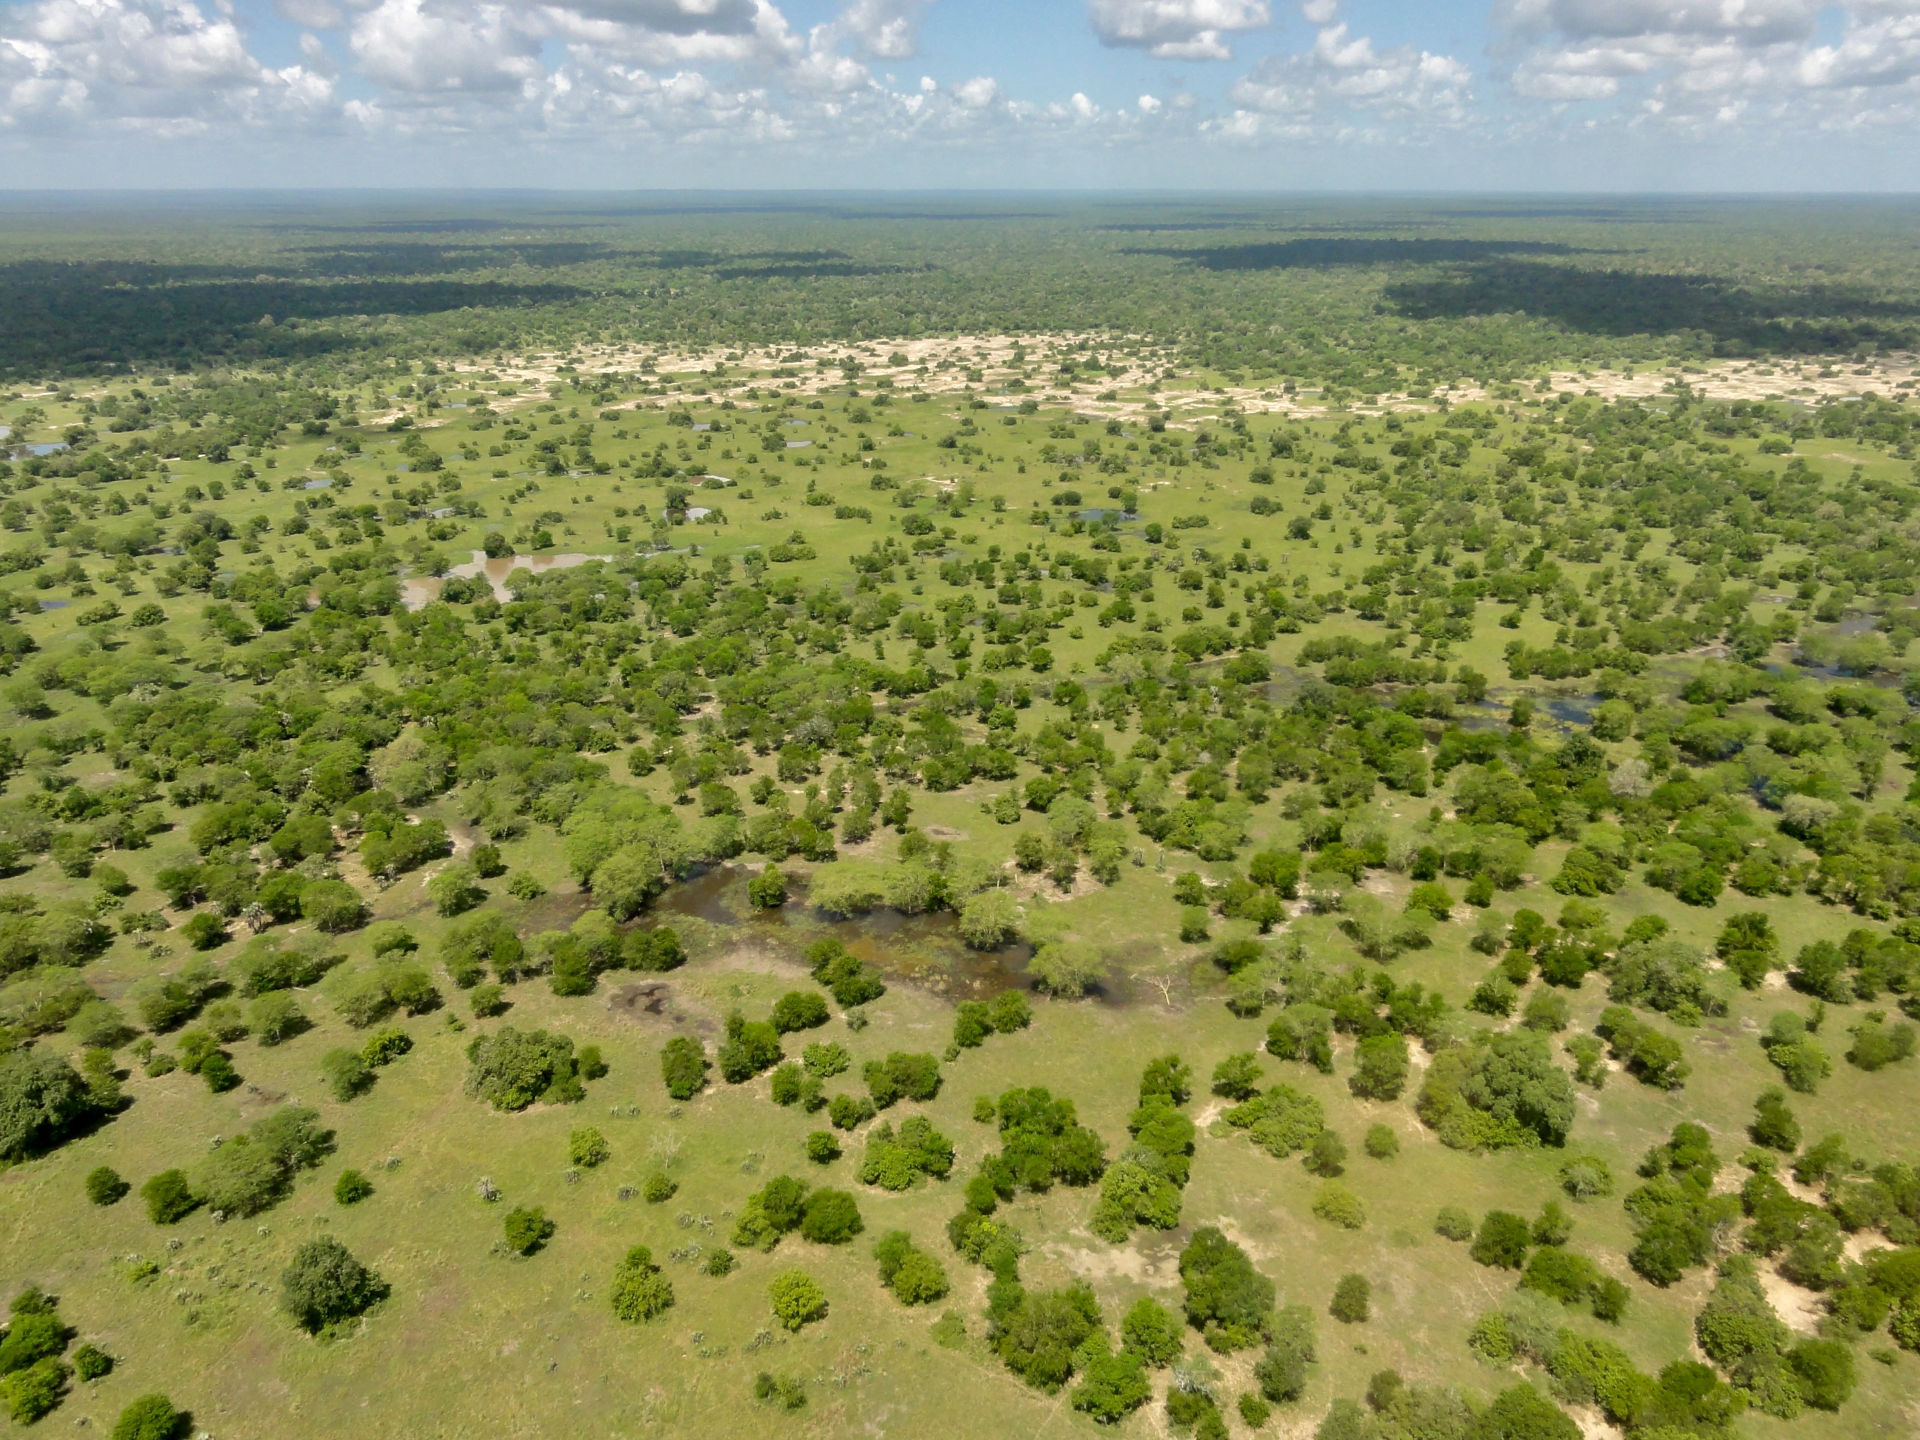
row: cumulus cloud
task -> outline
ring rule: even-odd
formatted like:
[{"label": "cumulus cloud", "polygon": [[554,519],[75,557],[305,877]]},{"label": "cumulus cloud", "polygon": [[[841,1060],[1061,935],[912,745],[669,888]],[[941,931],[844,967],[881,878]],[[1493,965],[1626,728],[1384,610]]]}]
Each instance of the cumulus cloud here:
[{"label": "cumulus cloud", "polygon": [[1227,60],[1233,56],[1223,37],[1231,33],[1263,28],[1271,23],[1269,0],[1089,0],[1089,14],[1095,34],[1107,46],[1144,49],[1157,58],[1200,60]]},{"label": "cumulus cloud", "polygon": [[346,19],[345,11],[331,0],[275,0],[274,8],[277,13],[296,24],[315,30],[335,29],[342,26]]},{"label": "cumulus cloud", "polygon": [[[1920,96],[1920,0],[1677,0],[1504,0],[1495,18],[1517,56],[1510,73],[1515,90],[1523,97],[1559,103],[1620,101],[1633,116],[1675,123],[1727,125],[1765,112],[1792,126],[1862,119],[1857,92],[1872,91],[1887,116],[1908,115]],[[1820,18],[1828,10],[1837,11],[1842,33],[1835,43],[1817,43]]]},{"label": "cumulus cloud", "polygon": [[854,41],[864,53],[878,59],[906,59],[916,55],[920,27],[932,0],[848,0],[836,22],[836,29]]},{"label": "cumulus cloud", "polygon": [[261,123],[310,115],[331,99],[332,81],[301,66],[269,69],[252,55],[236,22],[227,13],[209,14],[187,0],[40,0],[12,9],[0,23],[0,128],[15,130],[100,122],[115,127],[191,134],[230,117]]},{"label": "cumulus cloud", "polygon": [[1255,138],[1277,128],[1292,135],[1313,124],[1346,125],[1359,113],[1374,116],[1416,114],[1428,121],[1464,119],[1471,99],[1472,72],[1460,60],[1407,45],[1382,47],[1369,36],[1354,35],[1330,0],[1308,0],[1302,13],[1321,22],[1309,51],[1264,59],[1230,91],[1237,112],[1213,124],[1214,133],[1231,138]]}]

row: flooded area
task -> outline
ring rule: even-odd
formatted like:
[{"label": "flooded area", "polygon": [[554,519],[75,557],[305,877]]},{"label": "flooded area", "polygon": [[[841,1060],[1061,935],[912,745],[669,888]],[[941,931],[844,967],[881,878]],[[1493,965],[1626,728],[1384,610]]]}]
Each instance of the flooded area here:
[{"label": "flooded area", "polygon": [[837,938],[850,952],[886,974],[955,1000],[986,998],[1008,989],[1032,989],[1027,967],[1033,952],[1030,946],[1016,943],[987,954],[971,949],[959,938],[956,915],[943,911],[910,916],[888,908],[845,919],[828,915],[797,899],[774,911],[754,911],[747,900],[746,885],[758,867],[719,865],[668,889],[654,905],[652,914],[666,921],[680,915],[723,928],[739,927],[742,940],[764,940],[798,957],[805,946],[821,938]]},{"label": "flooded area", "polygon": [[[472,551],[472,561],[450,568],[446,578],[486,579],[497,601],[505,603],[514,598],[506,583],[514,570],[523,569],[537,575],[576,567],[595,561],[614,563],[618,556],[577,553],[535,556],[519,555],[489,558],[482,551]],[[402,580],[402,602],[407,610],[416,611],[438,598],[444,586],[444,577],[418,576]]]}]

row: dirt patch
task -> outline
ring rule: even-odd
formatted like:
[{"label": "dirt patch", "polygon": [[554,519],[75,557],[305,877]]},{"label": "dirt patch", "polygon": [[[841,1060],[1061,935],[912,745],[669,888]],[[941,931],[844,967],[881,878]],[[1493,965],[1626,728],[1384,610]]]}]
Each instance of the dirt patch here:
[{"label": "dirt patch", "polygon": [[1770,1303],[1790,1329],[1803,1334],[1817,1334],[1822,1311],[1819,1297],[1816,1293],[1794,1285],[1770,1269],[1762,1269],[1759,1273],[1760,1283]]},{"label": "dirt patch", "polygon": [[691,1027],[706,1030],[714,1029],[710,1019],[690,1015],[677,1005],[672,987],[664,982],[654,981],[623,986],[611,994],[608,1005],[609,1011],[619,1017],[640,1023],[647,1023],[657,1020],[675,1028]]}]

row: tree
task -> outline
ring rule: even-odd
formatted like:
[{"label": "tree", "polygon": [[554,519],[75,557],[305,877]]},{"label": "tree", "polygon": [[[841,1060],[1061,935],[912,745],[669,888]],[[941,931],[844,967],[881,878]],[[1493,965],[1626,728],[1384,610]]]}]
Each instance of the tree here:
[{"label": "tree", "polygon": [[31,1047],[0,1056],[0,1162],[15,1162],[59,1144],[92,1113],[94,1109],[85,1080],[57,1055]]},{"label": "tree", "polygon": [[768,863],[760,874],[750,880],[747,887],[749,903],[757,910],[778,910],[786,904],[788,896],[788,879],[775,863]]},{"label": "tree", "polygon": [[100,1166],[89,1172],[84,1181],[84,1188],[90,1202],[97,1206],[109,1206],[115,1204],[131,1190],[130,1184],[121,1177],[118,1172],[107,1166]]},{"label": "tree", "polygon": [[465,1088],[468,1094],[487,1100],[498,1111],[519,1111],[534,1103],[565,1103],[581,1099],[585,1093],[578,1077],[573,1041],[538,1030],[523,1032],[508,1026],[491,1035],[478,1036],[468,1045],[469,1072]]},{"label": "tree", "polygon": [[542,1248],[557,1230],[557,1226],[540,1207],[515,1207],[504,1216],[504,1236],[506,1245],[513,1253],[523,1256],[530,1255]]},{"label": "tree", "polygon": [[689,1100],[706,1087],[709,1064],[699,1040],[677,1035],[668,1041],[661,1054],[662,1073],[668,1093],[675,1100]]},{"label": "tree", "polygon": [[121,1413],[111,1433],[111,1440],[180,1440],[191,1431],[191,1417],[188,1413],[177,1410],[164,1394],[150,1394],[134,1399]]},{"label": "tree", "polygon": [[1517,1384],[1497,1396],[1473,1431],[1474,1440],[1581,1440],[1583,1432],[1573,1419],[1531,1385]]},{"label": "tree", "polygon": [[1058,998],[1078,999],[1105,979],[1109,972],[1108,962],[1091,943],[1076,941],[1055,941],[1042,945],[1029,964],[1028,971],[1037,985]]},{"label": "tree", "polygon": [[1072,1393],[1072,1407],[1087,1414],[1098,1424],[1114,1424],[1145,1403],[1152,1396],[1145,1365],[1137,1354],[1126,1350],[1109,1354],[1101,1344],[1100,1351],[1087,1361],[1081,1380]]},{"label": "tree", "polygon": [[1308,1368],[1317,1358],[1314,1317],[1305,1306],[1287,1306],[1273,1318],[1270,1343],[1254,1368],[1254,1377],[1264,1398],[1271,1403],[1287,1403],[1299,1399],[1306,1386]]},{"label": "tree", "polygon": [[339,1242],[328,1236],[303,1242],[282,1274],[282,1309],[309,1333],[317,1333],[359,1316],[388,1293],[389,1287],[373,1272],[362,1264]]},{"label": "tree", "polygon": [[1185,1290],[1184,1309],[1189,1324],[1200,1331],[1210,1347],[1224,1353],[1250,1346],[1263,1334],[1274,1303],[1274,1284],[1256,1271],[1244,1252],[1215,1227],[1203,1227],[1194,1234],[1180,1256],[1179,1268]]},{"label": "tree", "polygon": [[322,1056],[320,1064],[322,1077],[334,1099],[344,1102],[354,1099],[372,1086],[375,1076],[358,1051],[338,1047]]},{"label": "tree", "polygon": [[1102,1322],[1096,1297],[1085,1284],[1074,1284],[1054,1291],[1017,1291],[1011,1305],[994,1318],[990,1340],[1003,1362],[1026,1383],[1049,1393],[1055,1393],[1073,1377],[1077,1355]]},{"label": "tree", "polygon": [[343,1206],[350,1206],[362,1202],[374,1193],[374,1186],[360,1170],[348,1169],[341,1174],[334,1187],[335,1202]]},{"label": "tree", "polygon": [[616,1269],[610,1289],[610,1300],[615,1317],[626,1323],[640,1323],[658,1317],[674,1304],[674,1292],[671,1284],[654,1262],[650,1250],[644,1246],[636,1246],[629,1250]]},{"label": "tree", "polygon": [[185,1172],[178,1169],[170,1169],[154,1176],[141,1187],[141,1193],[151,1219],[158,1224],[170,1224],[176,1222],[197,1207],[200,1202],[191,1189]]},{"label": "tree", "polygon": [[1330,1315],[1343,1323],[1357,1323],[1367,1321],[1371,1315],[1371,1285],[1365,1277],[1357,1274],[1346,1274],[1337,1282],[1330,1304]]},{"label": "tree", "polygon": [[990,888],[971,895],[961,904],[958,920],[958,930],[965,943],[972,948],[984,951],[998,949],[1017,937],[1020,931],[1020,915],[1018,907],[1012,896],[1004,889]]},{"label": "tree", "polygon": [[804,1207],[799,1228],[803,1237],[816,1243],[836,1245],[848,1243],[863,1230],[864,1226],[855,1198],[847,1192],[833,1189],[822,1189],[809,1196]]},{"label": "tree", "polygon": [[1183,1331],[1175,1316],[1151,1297],[1141,1297],[1129,1310],[1120,1323],[1123,1348],[1138,1355],[1148,1367],[1164,1368],[1178,1359],[1183,1349]]},{"label": "tree", "polygon": [[1531,1229],[1523,1218],[1507,1212],[1495,1210],[1487,1213],[1483,1218],[1470,1250],[1472,1257],[1481,1265],[1518,1270],[1524,1265],[1531,1240]]},{"label": "tree", "polygon": [[1257,1093],[1262,1074],[1257,1056],[1251,1052],[1241,1052],[1224,1058],[1214,1069],[1211,1080],[1212,1094],[1243,1102]]},{"label": "tree", "polygon": [[825,1295],[817,1283],[803,1271],[789,1270],[776,1275],[769,1284],[769,1295],[774,1316],[785,1329],[797,1332],[807,1324],[825,1317],[829,1308]]},{"label": "tree", "polygon": [[1356,1046],[1356,1070],[1349,1080],[1349,1088],[1356,1097],[1386,1101],[1398,1099],[1405,1087],[1410,1065],[1405,1037],[1396,1031],[1361,1039]]},{"label": "tree", "polygon": [[0,1378],[0,1404],[4,1406],[15,1425],[30,1425],[43,1418],[59,1405],[66,1392],[71,1374],[69,1367],[57,1357],[49,1356],[37,1360]]}]

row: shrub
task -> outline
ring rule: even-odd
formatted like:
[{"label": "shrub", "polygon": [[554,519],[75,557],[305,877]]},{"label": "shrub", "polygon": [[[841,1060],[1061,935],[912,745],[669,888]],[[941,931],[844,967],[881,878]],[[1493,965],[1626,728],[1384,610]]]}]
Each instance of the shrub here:
[{"label": "shrub", "polygon": [[572,1165],[581,1168],[595,1168],[610,1158],[610,1148],[603,1134],[597,1128],[585,1127],[571,1132],[569,1139],[569,1160]]},{"label": "shrub", "polygon": [[327,1236],[303,1242],[282,1275],[282,1309],[309,1333],[317,1333],[357,1317],[388,1293],[388,1287],[377,1275],[359,1262],[341,1243]]},{"label": "shrub", "polygon": [[13,1162],[52,1147],[78,1127],[95,1109],[85,1081],[64,1059],[37,1047],[0,1054],[0,1163]]},{"label": "shrub", "polygon": [[1359,1323],[1371,1318],[1371,1290],[1369,1281],[1363,1276],[1356,1274],[1346,1274],[1337,1283],[1331,1300],[1329,1313],[1341,1323]]},{"label": "shrub", "polygon": [[504,1238],[508,1249],[521,1256],[530,1255],[544,1246],[557,1230],[557,1226],[540,1207],[515,1207],[504,1216]]},{"label": "shrub", "polygon": [[1313,1202],[1312,1208],[1315,1215],[1340,1229],[1357,1230],[1363,1227],[1366,1221],[1365,1207],[1357,1195],[1337,1182],[1330,1181],[1323,1185]]},{"label": "shrub", "polygon": [[878,1262],[881,1282],[902,1304],[913,1305],[932,1303],[949,1294],[950,1285],[944,1269],[935,1258],[914,1246],[905,1231],[893,1231],[882,1237],[875,1247],[874,1254]]},{"label": "shrub", "polygon": [[20,1426],[30,1425],[43,1418],[58,1406],[66,1392],[70,1376],[69,1367],[58,1358],[49,1355],[0,1378],[0,1405],[4,1405],[13,1423]]},{"label": "shrub", "polygon": [[672,1198],[677,1191],[677,1184],[669,1177],[661,1172],[656,1172],[649,1176],[644,1184],[642,1192],[644,1200],[650,1204],[661,1204]]},{"label": "shrub", "polygon": [[1314,1318],[1304,1306],[1288,1306],[1273,1317],[1271,1342],[1254,1368],[1254,1377],[1264,1399],[1273,1403],[1287,1403],[1299,1399],[1305,1388],[1308,1368],[1317,1358]]},{"label": "shrub", "polygon": [[829,1131],[814,1131],[809,1134],[804,1141],[807,1158],[817,1164],[828,1164],[838,1159],[843,1152],[837,1138]]},{"label": "shrub", "polygon": [[509,1008],[510,1004],[501,985],[489,983],[477,985],[471,992],[470,1003],[474,1015],[478,1018],[491,1018],[503,1013]]},{"label": "shrub", "polygon": [[505,1026],[493,1035],[476,1037],[468,1046],[469,1072],[465,1087],[468,1094],[488,1101],[498,1111],[519,1111],[538,1101],[544,1103],[565,1103],[583,1099],[584,1091],[579,1080],[572,1041],[538,1030],[523,1032]]},{"label": "shrub", "polygon": [[311,1029],[311,1023],[292,996],[284,991],[260,995],[248,1006],[247,1023],[260,1044],[270,1048]]},{"label": "shrub", "polygon": [[1375,1123],[1368,1128],[1363,1141],[1363,1149],[1369,1157],[1378,1160],[1390,1159],[1397,1155],[1400,1147],[1397,1135],[1391,1127],[1383,1123]]},{"label": "shrub", "polygon": [[1274,1284],[1256,1271],[1245,1253],[1214,1226],[1197,1230],[1181,1254],[1179,1268],[1185,1291],[1183,1304],[1188,1323],[1200,1331],[1211,1348],[1224,1352],[1245,1348],[1255,1343],[1264,1331],[1274,1303]]},{"label": "shrub", "polygon": [[1344,1142],[1331,1130],[1322,1130],[1310,1143],[1303,1157],[1303,1165],[1310,1172],[1325,1178],[1333,1178],[1343,1174],[1347,1152]]},{"label": "shrub", "polygon": [[1129,1310],[1120,1323],[1123,1348],[1137,1354],[1148,1367],[1164,1368],[1178,1359],[1183,1349],[1183,1333],[1178,1319],[1162,1305],[1150,1297],[1142,1297]]},{"label": "shrub", "polygon": [[728,1083],[741,1084],[778,1064],[783,1057],[778,1029],[770,1022],[747,1022],[737,1010],[729,1015],[726,1022],[726,1038],[719,1049],[718,1060],[722,1076]]},{"label": "shrub", "polygon": [[1444,1238],[1458,1242],[1468,1240],[1473,1236],[1475,1228],[1471,1215],[1463,1209],[1453,1206],[1445,1206],[1437,1213],[1435,1231]]},{"label": "shrub", "polygon": [[616,1268],[609,1292],[611,1306],[616,1318],[627,1323],[640,1323],[658,1317],[674,1304],[674,1293],[671,1283],[654,1262],[650,1250],[644,1246],[636,1246],[629,1250]]},{"label": "shrub", "polygon": [[1072,1393],[1072,1407],[1087,1414],[1098,1424],[1114,1424],[1144,1404],[1152,1396],[1143,1361],[1133,1352],[1105,1353],[1102,1345],[1101,1352],[1088,1357],[1081,1382]]},{"label": "shrub", "polygon": [[141,1193],[151,1219],[158,1224],[175,1223],[196,1208],[200,1202],[194,1195],[184,1172],[178,1169],[170,1169],[154,1176],[141,1187]]},{"label": "shrub", "polygon": [[709,1064],[700,1041],[684,1036],[676,1036],[668,1041],[661,1054],[661,1066],[666,1088],[671,1098],[684,1101],[697,1095],[706,1087]]},{"label": "shrub", "polygon": [[1056,1392],[1072,1377],[1081,1348],[1101,1326],[1099,1306],[1091,1290],[1082,1283],[1060,1289],[1048,1291],[1015,1290],[1006,1296],[1009,1301],[994,1318],[992,1341],[995,1351],[1012,1372],[1029,1384],[1049,1393]]},{"label": "shrub", "polygon": [[136,1399],[122,1411],[111,1433],[111,1440],[181,1440],[191,1429],[191,1417],[184,1412],[178,1411],[164,1394],[150,1394]]},{"label": "shrub", "polygon": [[1800,1342],[1787,1354],[1788,1363],[1799,1382],[1805,1402],[1815,1408],[1830,1411],[1838,1410],[1851,1394],[1855,1384],[1854,1352],[1842,1341],[1814,1339]]},{"label": "shrub", "polygon": [[335,1202],[343,1206],[351,1206],[369,1198],[374,1192],[374,1186],[361,1171],[349,1169],[341,1174],[334,1188]]},{"label": "shrub", "polygon": [[337,1048],[324,1054],[320,1062],[321,1075],[333,1097],[342,1102],[350,1101],[371,1087],[375,1077],[359,1053],[345,1048]]},{"label": "shrub", "polygon": [[1257,1094],[1262,1074],[1257,1056],[1251,1052],[1241,1052],[1227,1057],[1216,1066],[1211,1076],[1211,1089],[1213,1094],[1238,1101],[1244,1101]]},{"label": "shrub", "polygon": [[803,1238],[816,1243],[835,1245],[848,1243],[863,1230],[864,1226],[855,1198],[846,1192],[832,1189],[823,1189],[813,1193],[805,1202],[799,1228]]},{"label": "shrub", "polygon": [[785,1329],[796,1332],[809,1323],[824,1318],[828,1309],[825,1294],[814,1280],[802,1271],[790,1270],[776,1275],[769,1284],[769,1296],[774,1316]]},{"label": "shrub", "polygon": [[1587,1156],[1570,1159],[1559,1168],[1558,1176],[1562,1189],[1577,1202],[1609,1197],[1613,1193],[1614,1181],[1610,1170],[1605,1162],[1596,1157]]},{"label": "shrub", "polygon": [[795,992],[786,993],[774,1005],[770,1022],[781,1035],[818,1027],[828,1022],[829,1014],[825,1000],[816,992]]},{"label": "shrub", "polygon": [[1497,1210],[1488,1212],[1483,1218],[1470,1250],[1473,1259],[1484,1266],[1519,1270],[1525,1263],[1531,1240],[1531,1230],[1524,1218]]},{"label": "shrub", "polygon": [[754,1397],[763,1403],[776,1404],[789,1413],[796,1412],[804,1408],[807,1402],[804,1380],[797,1376],[776,1376],[768,1372],[760,1372],[756,1377],[754,1385]]},{"label": "shrub", "polygon": [[101,1378],[111,1372],[115,1363],[114,1358],[105,1351],[90,1343],[84,1343],[75,1350],[72,1359],[75,1372],[81,1380],[90,1381]]},{"label": "shrub", "polygon": [[85,1177],[84,1187],[88,1200],[96,1206],[109,1206],[115,1204],[129,1192],[132,1187],[114,1169],[100,1165]]}]

